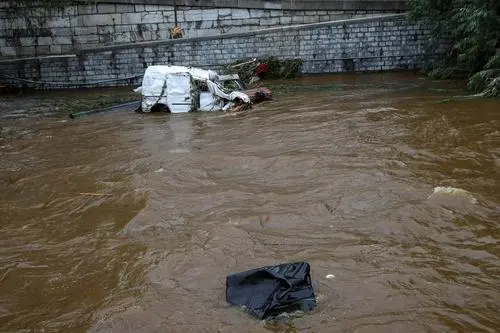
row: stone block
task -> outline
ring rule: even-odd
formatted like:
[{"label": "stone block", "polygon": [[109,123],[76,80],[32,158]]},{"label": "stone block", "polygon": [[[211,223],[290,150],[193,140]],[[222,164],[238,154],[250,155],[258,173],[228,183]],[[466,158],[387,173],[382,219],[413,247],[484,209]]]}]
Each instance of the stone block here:
[{"label": "stone block", "polygon": [[42,46],[51,45],[52,43],[52,37],[38,37],[37,40],[37,45]]},{"label": "stone block", "polygon": [[315,15],[310,15],[312,16],[304,16],[304,23],[314,23],[319,22],[319,17]]},{"label": "stone block", "polygon": [[278,2],[272,1],[274,2],[265,1],[264,4],[264,8],[267,9],[282,9],[282,2],[284,1],[276,1]]},{"label": "stone block", "polygon": [[[178,23],[186,22],[185,17],[185,12],[181,11],[178,11],[177,13],[177,17]],[[173,12],[172,13],[172,17],[167,21],[175,22],[174,20],[175,18]]]},{"label": "stone block", "polygon": [[55,29],[51,29],[52,35],[53,36],[72,36],[72,33],[71,28],[53,28]]},{"label": "stone block", "polygon": [[36,46],[36,51],[35,51],[37,56],[45,55],[49,55],[50,53],[50,46],[48,45],[38,45],[40,46]]},{"label": "stone block", "polygon": [[117,43],[128,43],[132,42],[131,32],[127,32],[125,33],[117,34],[114,39],[114,42]]},{"label": "stone block", "polygon": [[190,10],[184,12],[185,20],[185,21],[189,22],[194,21],[201,21],[202,19],[202,11],[200,10]]},{"label": "stone block", "polygon": [[152,32],[150,31],[143,31],[142,34],[142,38],[144,41],[148,41],[152,40]]},{"label": "stone block", "polygon": [[159,5],[145,5],[145,11],[150,12],[154,11],[158,11],[159,9]]},{"label": "stone block", "polygon": [[73,27],[82,27],[83,25],[83,16],[75,16],[70,18],[70,26]]},{"label": "stone block", "polygon": [[[16,55],[24,57],[35,56],[36,54],[36,47],[34,46],[28,46],[26,47],[22,47],[17,50],[18,54]],[[25,71],[27,72],[36,73],[36,69],[27,69],[25,67]]]},{"label": "stone block", "polygon": [[51,45],[50,48],[50,53],[53,54],[61,54],[62,52],[62,46],[60,45]]},{"label": "stone block", "polygon": [[12,29],[25,29],[28,25],[25,19],[21,17],[19,17],[12,19],[12,18],[8,20],[7,25],[8,26]]},{"label": "stone block", "polygon": [[116,4],[116,12],[119,13],[135,12],[135,6],[132,4]]},{"label": "stone block", "polygon": [[[89,27],[93,26],[104,25],[108,25],[121,24],[122,20],[122,15],[127,15],[125,14],[98,14],[94,15],[86,15],[82,17],[82,20],[83,26]],[[128,13],[131,14],[136,14],[134,13]]]},{"label": "stone block", "polygon": [[100,14],[107,14],[116,13],[116,8],[115,4],[102,3],[98,3],[100,4],[97,4],[97,12]]},{"label": "stone block", "polygon": [[135,4],[134,6],[135,12],[141,12],[145,11],[145,5],[143,4]]},{"label": "stone block", "polygon": [[211,29],[213,26],[214,21],[208,20],[206,21],[202,21],[200,28],[201,29]]},{"label": "stone block", "polygon": [[250,18],[250,14],[248,9],[232,9],[232,13],[231,14],[233,19],[246,19]]},{"label": "stone block", "polygon": [[260,23],[260,19],[256,18],[251,18],[253,19],[248,19],[243,21],[243,24],[246,25],[259,25]]},{"label": "stone block", "polygon": [[282,16],[284,17],[280,17],[280,24],[283,25],[288,25],[292,23],[292,18],[290,17]]},{"label": "stone block", "polygon": [[66,7],[62,9],[62,11],[61,16],[65,17],[70,16],[74,16],[78,15],[78,7],[76,6],[66,6]]},{"label": "stone block", "polygon": [[260,21],[260,25],[265,26],[274,26],[279,24],[280,23],[280,19],[278,18],[268,18],[264,19],[261,19]]},{"label": "stone block", "polygon": [[218,14],[220,18],[228,16],[231,16],[231,9],[229,8],[219,8],[218,10]]},{"label": "stone block", "polygon": [[34,46],[37,45],[36,41],[36,37],[23,37],[19,38],[20,45],[24,47]]},{"label": "stone block", "polygon": [[45,26],[48,28],[56,28],[69,27],[71,26],[70,21],[70,17],[59,17],[48,21]]},{"label": "stone block", "polygon": [[[217,28],[224,28],[232,26],[232,20],[228,20],[230,19],[226,20],[220,20],[214,23],[214,27]],[[227,31],[224,31],[220,33],[223,33]]]},{"label": "stone block", "polygon": [[[243,33],[248,32],[248,27],[244,26],[233,26],[230,31],[227,32],[231,33]],[[245,42],[244,40],[240,40],[240,43],[239,43],[235,40],[234,40],[230,42],[233,44],[234,44],[239,47]]]},{"label": "stone block", "polygon": [[58,37],[53,37],[53,42],[54,44],[63,45],[71,45],[72,43],[72,37],[66,36],[60,36]]},{"label": "stone block", "polygon": [[142,23],[148,24],[163,23],[165,20],[163,16],[162,12],[146,12],[141,14],[142,15],[141,19]]},{"label": "stone block", "polygon": [[268,10],[267,12],[263,10],[259,9],[250,9],[249,12],[250,17],[253,18],[263,18],[268,17],[270,16]]},{"label": "stone block", "polygon": [[81,44],[98,43],[99,41],[99,37],[96,35],[82,35],[80,36],[75,36],[74,39],[77,44]]},{"label": "stone block", "polygon": [[161,40],[165,40],[169,39],[170,36],[169,33],[168,29],[162,29],[160,30],[159,31],[159,39]]},{"label": "stone block", "polygon": [[118,34],[123,33],[129,32],[133,31],[134,26],[130,25],[120,25],[115,27],[114,28],[114,32]]},{"label": "stone block", "polygon": [[202,19],[205,21],[209,20],[210,21],[214,21],[218,19],[218,10],[216,9],[203,9],[202,12]]},{"label": "stone block", "polygon": [[[165,10],[161,12],[163,17],[163,22],[175,22],[175,15],[174,11],[167,11]],[[178,14],[178,18],[179,20],[179,16]],[[179,15],[179,12],[178,13]]]},{"label": "stone block", "polygon": [[142,23],[142,17],[143,13],[124,13],[122,14],[121,15],[121,23],[124,24],[130,24],[134,25]]},{"label": "stone block", "polygon": [[96,14],[97,12],[97,7],[94,3],[94,5],[78,5],[77,7],[78,15],[83,15]]},{"label": "stone block", "polygon": [[[174,6],[172,5],[159,5],[159,10],[162,11],[174,11]],[[178,5],[177,11],[182,10],[183,7],[179,6]]]},{"label": "stone block", "polygon": [[172,24],[170,23],[159,23],[161,24],[157,24],[157,30],[162,31],[168,31],[172,26]]},{"label": "stone block", "polygon": [[81,27],[73,28],[74,35],[84,35],[97,34],[97,27],[93,26],[95,27]]}]

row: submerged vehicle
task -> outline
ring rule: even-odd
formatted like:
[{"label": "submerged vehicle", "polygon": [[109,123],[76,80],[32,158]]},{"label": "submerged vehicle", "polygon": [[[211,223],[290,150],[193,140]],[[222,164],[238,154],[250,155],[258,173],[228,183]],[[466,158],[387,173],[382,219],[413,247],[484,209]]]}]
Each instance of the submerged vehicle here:
[{"label": "submerged vehicle", "polygon": [[[233,111],[247,108],[256,103],[273,98],[268,88],[258,88],[245,90],[237,74],[229,75],[219,75],[214,71],[191,67],[168,65],[154,65],[147,68],[143,78],[142,85],[134,90],[142,96],[139,112],[151,112],[160,111],[176,113],[203,111]],[[226,88],[230,85],[234,90]]]}]

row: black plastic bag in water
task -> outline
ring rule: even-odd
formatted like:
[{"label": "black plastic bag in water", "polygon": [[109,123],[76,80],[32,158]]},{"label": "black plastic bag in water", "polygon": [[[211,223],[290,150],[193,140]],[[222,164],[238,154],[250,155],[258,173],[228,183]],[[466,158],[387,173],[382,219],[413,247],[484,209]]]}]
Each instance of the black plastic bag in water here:
[{"label": "black plastic bag in water", "polygon": [[226,283],[226,299],[228,303],[240,306],[245,306],[248,311],[257,318],[262,319],[273,317],[285,312],[302,311],[311,311],[316,305],[316,301],[310,275],[310,267],[308,263],[302,262],[298,262],[265,267],[235,274],[227,276]]}]

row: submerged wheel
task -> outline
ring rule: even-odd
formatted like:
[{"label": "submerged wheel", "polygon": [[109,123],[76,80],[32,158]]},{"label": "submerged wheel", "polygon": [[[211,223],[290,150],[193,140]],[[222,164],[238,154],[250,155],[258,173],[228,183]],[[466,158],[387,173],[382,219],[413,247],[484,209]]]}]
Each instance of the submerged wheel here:
[{"label": "submerged wheel", "polygon": [[171,113],[171,112],[168,106],[164,104],[158,103],[160,104],[156,104],[151,108],[151,112],[160,112]]}]

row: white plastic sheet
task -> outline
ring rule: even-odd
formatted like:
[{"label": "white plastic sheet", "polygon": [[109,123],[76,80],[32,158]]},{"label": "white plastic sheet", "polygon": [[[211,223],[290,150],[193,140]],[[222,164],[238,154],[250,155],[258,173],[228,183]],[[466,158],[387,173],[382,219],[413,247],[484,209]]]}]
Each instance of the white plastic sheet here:
[{"label": "white plastic sheet", "polygon": [[207,81],[207,85],[211,93],[215,95],[230,101],[232,101],[237,98],[238,98],[245,102],[246,103],[250,103],[250,99],[249,96],[244,93],[238,91],[234,91],[229,94],[225,93],[217,84],[211,81]]}]

